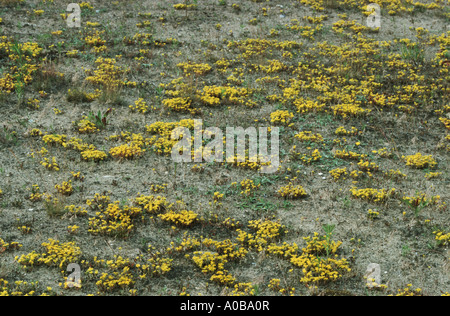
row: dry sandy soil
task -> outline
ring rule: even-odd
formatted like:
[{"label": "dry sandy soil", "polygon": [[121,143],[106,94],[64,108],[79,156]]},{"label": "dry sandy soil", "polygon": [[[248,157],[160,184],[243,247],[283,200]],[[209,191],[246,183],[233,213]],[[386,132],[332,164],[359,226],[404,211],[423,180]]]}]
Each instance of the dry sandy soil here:
[{"label": "dry sandy soil", "polygon": [[[176,8],[177,1],[91,1],[81,7],[81,28],[69,28],[63,16],[68,4],[64,1],[0,0],[0,146],[0,294],[99,295],[397,295],[441,295],[450,292],[449,161],[450,137],[448,1],[389,1],[380,2],[381,25],[377,31],[368,27],[363,5],[371,1],[259,1],[201,0],[188,2],[189,10]],[[171,147],[169,140],[147,128],[156,122],[177,122],[188,119],[202,119],[205,127],[280,127],[280,169],[272,175],[226,163],[174,163],[170,155],[157,153],[160,144]],[[367,287],[366,269],[370,263],[380,264],[379,286]],[[81,268],[81,289],[67,282],[69,262]],[[303,187],[307,195],[298,199],[280,196],[280,189],[292,182],[291,193]],[[82,155],[90,145],[106,155],[101,161],[86,161]],[[93,223],[115,207],[118,213],[109,213],[103,230]],[[109,197],[109,202],[88,205],[97,193]],[[140,97],[147,107],[145,113],[130,109]],[[112,149],[125,144],[131,156],[115,155]],[[98,112],[104,113],[112,108],[105,125],[94,118]],[[354,193],[350,190],[377,189],[378,197],[363,199],[369,190]],[[245,193],[240,181],[251,179],[256,187]],[[44,167],[46,157],[51,162],[54,156],[60,170]],[[150,196],[167,198],[167,204],[149,203]],[[169,103],[178,97],[191,102],[190,106]],[[300,132],[320,134],[316,139],[302,139]],[[353,158],[338,156],[342,149],[356,153]],[[71,189],[57,191],[64,181],[71,181]],[[86,210],[86,214],[73,214],[70,205]],[[211,86],[219,86],[219,95],[205,92]],[[338,127],[358,132],[338,135]],[[138,194],[149,197],[146,203],[138,204]],[[332,177],[340,167],[344,174],[339,180]],[[231,99],[225,87],[236,92],[236,99]],[[188,238],[199,245],[181,244]],[[311,153],[317,149],[321,157],[312,158]],[[288,114],[286,122],[275,116]],[[335,227],[327,236],[326,225]],[[182,214],[189,210],[193,220]],[[72,176],[79,171],[82,180]]]}]

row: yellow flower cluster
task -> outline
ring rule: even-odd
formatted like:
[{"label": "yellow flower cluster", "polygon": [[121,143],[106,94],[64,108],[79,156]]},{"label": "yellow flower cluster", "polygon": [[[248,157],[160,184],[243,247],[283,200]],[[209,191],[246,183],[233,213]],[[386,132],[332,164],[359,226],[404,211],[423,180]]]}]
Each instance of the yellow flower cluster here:
[{"label": "yellow flower cluster", "polygon": [[412,285],[413,284],[407,284],[407,286],[406,287],[402,289],[398,289],[397,294],[394,296],[406,296],[410,297],[417,296],[424,296],[422,295],[422,291],[419,287],[414,290],[411,289]]},{"label": "yellow flower cluster", "polygon": [[125,144],[112,148],[109,152],[113,158],[119,159],[121,160],[125,159],[130,160],[135,159],[140,157],[144,154],[145,150],[141,148],[138,144]]},{"label": "yellow flower cluster", "polygon": [[372,153],[377,154],[381,157],[384,158],[388,158],[392,157],[393,153],[392,154],[392,149],[389,149],[384,147],[378,150],[373,150]]},{"label": "yellow flower cluster", "polygon": [[23,235],[30,234],[32,232],[32,228],[30,226],[25,225],[21,226],[17,227],[17,228]]},{"label": "yellow flower cluster", "polygon": [[92,47],[101,47],[107,42],[101,38],[101,35],[105,33],[105,31],[96,31],[91,35],[86,36],[85,39],[84,38],[86,44]]},{"label": "yellow flower cluster", "polygon": [[215,192],[214,193],[213,198],[213,202],[216,206],[217,203],[217,205],[221,205],[220,201],[222,200],[225,194],[221,193],[217,191]]},{"label": "yellow flower cluster", "polygon": [[144,114],[148,112],[149,108],[147,104],[144,100],[143,98],[140,98],[133,103],[135,103],[134,107],[133,105],[130,105],[129,108],[134,112],[138,112]]},{"label": "yellow flower cluster", "polygon": [[285,64],[278,60],[268,60],[269,66],[259,65],[259,69],[264,72],[268,74],[281,72],[285,70],[287,70],[288,67]]},{"label": "yellow flower cluster", "polygon": [[385,189],[378,190],[378,189],[371,188],[361,189],[357,189],[356,187],[352,187],[350,190],[351,194],[352,192],[353,197],[362,199],[370,202],[377,203],[382,203],[386,201],[390,196],[394,195],[396,191],[395,188],[394,188],[389,191]]},{"label": "yellow flower cluster", "polygon": [[252,108],[253,106],[248,99],[251,93],[250,89],[228,86],[215,86],[204,86],[202,91],[197,91],[196,94],[202,103],[209,106],[216,106],[226,104],[231,104],[235,105],[239,104],[243,105],[247,105]]},{"label": "yellow flower cluster", "polygon": [[196,4],[189,4],[180,3],[173,5],[173,7],[176,10],[194,10],[198,7],[197,6]]},{"label": "yellow flower cluster", "polygon": [[4,240],[0,238],[0,254],[8,250],[12,250],[21,248],[23,246],[17,242],[12,242],[8,243],[4,241]]},{"label": "yellow flower cluster", "polygon": [[395,170],[391,169],[383,174],[385,175],[385,176],[392,179],[397,180],[401,180],[406,178],[407,177],[406,174],[405,174],[399,170]]},{"label": "yellow flower cluster", "polygon": [[152,184],[150,187],[150,191],[155,193],[164,192],[167,188],[168,184],[166,183],[161,185],[156,184]]},{"label": "yellow flower cluster", "polygon": [[90,2],[82,2],[79,4],[81,9],[93,10],[94,8],[91,4]]},{"label": "yellow flower cluster", "polygon": [[409,197],[410,196],[405,196],[404,195],[403,200],[413,207],[417,207],[420,205],[434,205],[439,203],[440,197],[439,195],[435,196],[427,196],[425,193],[421,192],[417,192],[415,196]]},{"label": "yellow flower cluster", "polygon": [[[193,262],[201,269],[203,273],[213,273],[209,280],[219,284],[226,285],[231,285],[237,280],[225,269],[224,265],[231,260],[237,260],[245,257],[249,250],[239,246],[228,239],[220,242],[207,238],[202,241],[203,245],[207,247],[213,247],[217,252],[203,251],[194,251],[192,258]],[[238,288],[243,284],[236,284]],[[199,242],[194,245],[198,246]]]},{"label": "yellow flower cluster", "polygon": [[446,128],[446,129],[450,130],[450,119],[442,117],[438,119],[443,123]]},{"label": "yellow flower cluster", "polygon": [[65,205],[65,210],[68,214],[76,216],[87,216],[87,211],[84,207],[78,206],[78,207],[74,205],[67,205],[66,207]]},{"label": "yellow flower cluster", "polygon": [[173,130],[178,127],[185,127],[191,130],[194,128],[194,120],[189,119],[185,119],[177,122],[167,122],[169,123],[161,122],[156,122],[150,125],[146,125],[146,131],[152,134],[158,134],[151,137],[148,141],[149,145],[153,145],[155,149],[156,153],[163,155],[170,155],[172,151],[173,147],[177,142],[176,140],[172,139],[171,135]]},{"label": "yellow flower cluster", "polygon": [[80,227],[76,225],[72,225],[74,226],[68,226],[68,233],[71,234],[76,234],[78,231]]},{"label": "yellow flower cluster", "polygon": [[80,182],[84,181],[84,177],[81,173],[80,171],[76,173],[74,172],[70,172],[74,180],[78,181],[82,181]]},{"label": "yellow flower cluster", "polygon": [[60,168],[56,160],[56,157],[52,157],[51,161],[47,158],[44,157],[43,159],[45,160],[41,161],[40,160],[40,164],[46,168],[50,170],[59,171],[60,169]]},{"label": "yellow flower cluster", "polygon": [[89,232],[95,235],[103,235],[116,236],[122,238],[126,238],[134,228],[133,219],[142,214],[141,208],[128,206],[120,207],[118,201],[115,202],[107,205],[106,208],[101,207],[99,211],[96,213],[95,217],[89,218]]},{"label": "yellow flower cluster", "polygon": [[68,196],[72,195],[73,191],[73,187],[70,180],[69,182],[64,181],[63,183],[59,185],[60,184],[55,185],[55,188],[58,192],[59,193],[63,195]]},{"label": "yellow flower cluster", "polygon": [[245,179],[241,181],[240,186],[243,191],[240,192],[241,195],[247,196],[251,196],[253,195],[255,190],[257,190],[260,186],[260,184],[256,185],[253,180],[249,179]]},{"label": "yellow flower cluster", "polygon": [[32,129],[29,133],[29,136],[34,137],[42,136],[43,135],[42,131],[36,128]]},{"label": "yellow flower cluster", "polygon": [[341,179],[346,179],[347,174],[348,176],[347,168],[343,167],[345,168],[337,168],[330,171],[329,173],[333,178],[336,182],[337,181]]},{"label": "yellow flower cluster", "polygon": [[250,221],[248,225],[249,228],[255,231],[255,234],[248,233],[240,229],[235,230],[238,234],[237,240],[249,249],[253,249],[257,251],[262,251],[268,247],[270,241],[274,241],[287,231],[285,226],[273,221],[265,219],[267,220],[260,220]]},{"label": "yellow flower cluster", "polygon": [[339,136],[348,136],[352,135],[353,136],[357,135],[361,133],[356,127],[351,127],[351,129],[350,130],[346,130],[344,126],[340,126],[335,130],[335,134]]},{"label": "yellow flower cluster", "polygon": [[322,135],[318,133],[316,134],[314,134],[310,131],[304,131],[293,136],[303,142],[319,142],[319,143],[324,141],[324,139]]},{"label": "yellow flower cluster", "polygon": [[187,227],[191,226],[196,223],[199,219],[198,218],[198,214],[192,211],[183,210],[179,212],[176,212],[172,210],[168,212],[163,214],[159,214],[158,217],[162,220],[173,224],[180,227]]},{"label": "yellow flower cluster", "polygon": [[115,290],[119,288],[128,288],[132,287],[135,283],[129,267],[124,267],[121,272],[115,271],[110,274],[106,273],[102,273],[99,279],[96,284],[99,289],[104,292],[110,292]]},{"label": "yellow flower cluster", "polygon": [[425,178],[429,180],[431,179],[440,177],[443,173],[441,172],[430,172],[426,174],[425,173]]},{"label": "yellow flower cluster", "polygon": [[204,75],[208,73],[212,70],[211,66],[208,64],[202,63],[200,64],[188,62],[189,63],[184,62],[186,63],[181,63],[177,64],[178,67],[182,69],[187,77],[191,76],[193,74],[200,75]]},{"label": "yellow flower cluster", "polygon": [[60,243],[60,241],[52,239],[49,239],[49,241],[42,244],[46,251],[41,254],[34,252],[34,251],[26,255],[23,255],[19,257],[16,256],[15,259],[17,262],[25,267],[31,268],[42,264],[49,266],[56,266],[62,268],[71,263],[77,262],[81,255],[81,251],[79,247],[73,242]]},{"label": "yellow flower cluster", "polygon": [[147,213],[152,214],[158,214],[163,212],[167,209],[171,209],[172,205],[168,203],[166,198],[161,196],[152,196],[154,195],[146,196],[142,195],[139,193],[137,197],[134,200],[134,204],[139,206],[143,208]]},{"label": "yellow flower cluster", "polygon": [[276,111],[271,113],[270,118],[270,120],[272,124],[281,125],[289,125],[292,119],[294,118],[294,114],[286,110],[278,110]]},{"label": "yellow flower cluster", "polygon": [[107,154],[102,151],[94,149],[88,149],[81,152],[81,157],[82,155],[83,160],[89,161],[93,161],[97,162],[102,161],[107,158]]},{"label": "yellow flower cluster", "polygon": [[203,273],[214,273],[217,271],[224,271],[224,264],[227,263],[227,255],[220,255],[217,253],[206,251],[197,251],[193,253],[192,259],[195,264],[201,269]]},{"label": "yellow flower cluster", "polygon": [[296,178],[294,178],[289,184],[283,187],[282,187],[278,190],[278,194],[282,197],[286,199],[298,199],[307,197],[307,194],[304,188],[300,185],[295,185],[294,182]]},{"label": "yellow flower cluster", "polygon": [[280,286],[281,280],[279,279],[271,279],[269,282],[268,288],[277,293],[279,293],[283,295],[288,294],[292,297],[295,293],[295,289],[294,287],[290,288],[284,288]]},{"label": "yellow flower cluster", "polygon": [[80,120],[77,125],[79,133],[84,134],[88,134],[98,132],[99,130],[93,122],[86,118]]},{"label": "yellow flower cluster", "polygon": [[379,170],[379,165],[376,164],[376,163],[368,161],[360,160],[357,165],[360,170],[366,172],[375,172]]},{"label": "yellow flower cluster", "polygon": [[3,77],[0,77],[0,91],[4,91],[8,94],[17,89],[23,89],[25,85],[29,84],[33,79],[32,75],[38,70],[40,65],[36,62],[42,50],[37,43],[28,42],[15,44],[13,41],[6,36],[0,36],[0,55],[4,55],[9,59],[7,59],[11,64],[11,73],[7,72],[4,73]]},{"label": "yellow flower cluster", "polygon": [[296,255],[299,249],[298,244],[294,243],[291,245],[285,242],[284,241],[282,245],[277,245],[274,243],[270,244],[267,248],[267,253],[283,258],[288,258],[289,260],[292,256]]},{"label": "yellow flower cluster", "polygon": [[432,155],[422,155],[419,151],[419,153],[413,155],[403,156],[402,157],[405,161],[407,166],[411,166],[411,167],[419,169],[430,168],[434,168],[437,164],[437,162],[433,159]]},{"label": "yellow flower cluster", "polygon": [[110,196],[106,195],[105,194],[101,195],[98,193],[97,193],[93,196],[95,197],[91,200],[87,199],[86,203],[92,210],[96,210],[97,211],[102,210],[109,204],[111,199]]},{"label": "yellow flower cluster", "polygon": [[332,106],[332,107],[334,114],[337,115],[344,117],[342,118],[346,118],[349,116],[355,117],[364,115],[371,112],[371,110],[369,109],[364,109],[359,106],[360,105],[354,104],[338,104],[334,106]]},{"label": "yellow flower cluster", "polygon": [[206,247],[213,247],[219,255],[226,255],[227,260],[231,260],[244,258],[248,254],[248,250],[242,247],[239,247],[238,244],[234,243],[229,239],[221,241],[217,241],[209,238],[202,239],[202,244]]},{"label": "yellow flower cluster", "polygon": [[[1,278],[0,279],[0,297],[13,296],[22,296],[26,297],[39,295],[37,294],[39,282],[30,282],[19,280],[14,282],[14,287],[7,281]],[[47,287],[48,292],[43,292],[38,296],[49,296],[54,294],[51,287]]]},{"label": "yellow flower cluster", "polygon": [[34,14],[38,16],[40,16],[46,11],[42,10],[33,10]]},{"label": "yellow flower cluster", "polygon": [[[313,237],[308,237],[304,238],[307,242],[306,248],[302,248],[302,255],[294,255],[290,260],[292,264],[302,269],[303,276],[299,281],[305,284],[321,284],[340,279],[344,273],[351,271],[348,261],[344,258],[338,259],[338,255],[336,254],[342,242],[331,241],[325,236],[318,237],[318,233],[315,233]],[[324,255],[327,257],[320,257]]]},{"label": "yellow flower cluster", "polygon": [[439,230],[435,231],[433,233],[435,236],[435,240],[439,243],[437,244],[441,245],[445,246],[450,244],[450,233],[444,233],[443,231]]},{"label": "yellow flower cluster", "polygon": [[335,154],[333,155],[337,158],[343,159],[346,160],[359,160],[366,157],[367,156],[363,154],[359,154],[355,152],[345,150],[345,149],[341,150],[336,150]]},{"label": "yellow flower cluster", "polygon": [[373,220],[379,217],[380,213],[377,211],[375,211],[371,209],[369,209],[367,214],[369,219]]},{"label": "yellow flower cluster", "polygon": [[191,108],[192,100],[189,98],[180,97],[178,98],[172,98],[163,100],[163,104],[168,108],[174,111],[179,112],[189,112],[193,114],[195,113],[195,109]]},{"label": "yellow flower cluster", "polygon": [[188,236],[186,238],[186,232],[178,246],[177,244],[176,246],[174,242],[171,242],[171,247],[167,248],[167,253],[172,253],[173,251],[178,252],[184,252],[196,249],[201,246],[201,242],[202,241],[197,238]]},{"label": "yellow flower cluster", "polygon": [[[100,292],[113,292],[117,290],[123,290],[130,289],[129,292],[132,295],[136,295],[136,290],[131,290],[137,281],[151,277],[163,275],[171,271],[172,259],[162,257],[160,252],[153,252],[154,249],[150,244],[146,254],[141,254],[132,259],[123,257],[119,255],[114,255],[114,259],[110,260],[101,259],[94,257],[92,262],[82,262],[89,266],[86,272],[87,278],[92,278],[97,279],[96,284]],[[108,272],[101,272],[101,268],[109,268]]]},{"label": "yellow flower cluster", "polygon": [[[238,283],[234,285],[233,290],[232,292],[226,295],[230,296],[252,296],[256,295],[257,291],[255,287],[250,283]],[[225,289],[227,290],[230,288],[226,287]]]},{"label": "yellow flower cluster", "polygon": [[40,107],[40,101],[37,99],[30,99],[27,101],[27,105],[32,109],[38,110]]},{"label": "yellow flower cluster", "polygon": [[[95,85],[99,85],[103,87],[108,91],[115,91],[121,87],[134,87],[137,85],[136,82],[127,81],[126,79],[123,79],[127,72],[127,70],[120,66],[116,66],[117,60],[113,58],[107,58],[99,57],[95,62],[97,68],[93,71],[93,75],[87,76],[85,80]],[[87,73],[91,73],[91,70],[86,70]]]},{"label": "yellow flower cluster", "polygon": [[52,134],[48,135],[44,135],[42,138],[43,142],[50,145],[57,144],[62,145],[67,142],[67,136],[65,135],[55,134]]}]

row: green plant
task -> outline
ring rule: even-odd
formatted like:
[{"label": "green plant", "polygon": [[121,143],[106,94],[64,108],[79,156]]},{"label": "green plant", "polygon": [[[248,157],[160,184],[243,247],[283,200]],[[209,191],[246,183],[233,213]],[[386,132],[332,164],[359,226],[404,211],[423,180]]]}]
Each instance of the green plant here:
[{"label": "green plant", "polygon": [[405,199],[402,201],[407,205],[413,210],[415,218],[417,219],[419,216],[421,211],[431,203],[428,201],[423,200],[419,203],[415,201],[412,201]]},{"label": "green plant", "polygon": [[322,227],[325,233],[325,249],[327,254],[327,258],[329,258],[331,251],[331,244],[333,232],[335,228],[335,225],[325,224]]},{"label": "green plant", "polygon": [[20,106],[23,102],[25,87],[24,76],[25,78],[24,69],[25,65],[26,67],[26,62],[24,57],[24,53],[20,44],[16,42],[11,46],[12,50],[18,57],[16,60],[16,66],[18,70],[16,75],[14,77],[14,85],[17,97],[18,97],[18,105]]},{"label": "green plant", "polygon": [[10,131],[10,130],[7,126],[3,126],[3,127],[0,131],[0,142],[7,144],[11,144],[16,145],[18,141],[17,133],[14,131]]},{"label": "green plant", "polygon": [[48,200],[44,201],[44,208],[48,216],[54,218],[61,218],[66,212],[65,206],[63,202],[58,199],[50,199],[52,200]]},{"label": "green plant", "polygon": [[425,57],[424,50],[417,46],[418,45],[408,47],[407,45],[403,45],[400,49],[401,49],[401,55],[403,59],[411,61],[418,64],[423,62]]},{"label": "green plant", "polygon": [[89,112],[88,116],[88,120],[94,124],[99,129],[103,129],[107,126],[108,122],[107,123],[107,118],[110,114],[112,112],[112,108],[110,108],[103,113],[99,110],[97,114],[96,114],[92,111]]},{"label": "green plant", "polygon": [[405,244],[406,245],[402,245],[402,252],[401,250],[402,256],[407,256],[411,251],[410,247],[409,246]]}]

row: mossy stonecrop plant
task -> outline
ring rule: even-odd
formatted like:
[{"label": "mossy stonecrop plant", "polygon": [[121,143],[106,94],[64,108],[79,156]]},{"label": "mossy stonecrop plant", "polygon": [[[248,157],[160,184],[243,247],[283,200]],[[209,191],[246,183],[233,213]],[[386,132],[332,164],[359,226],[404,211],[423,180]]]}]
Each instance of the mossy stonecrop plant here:
[{"label": "mossy stonecrop plant", "polygon": [[59,240],[50,239],[46,242],[42,243],[42,245],[45,249],[45,253],[37,253],[34,251],[26,255],[16,256],[15,260],[25,268],[30,269],[36,266],[42,265],[53,266],[61,268],[65,268],[68,264],[72,263],[77,262],[81,255],[81,249],[77,246],[75,242],[71,242],[61,243]]},{"label": "mossy stonecrop plant", "polygon": [[32,82],[34,73],[36,73],[41,65],[37,62],[43,49],[36,43],[29,42],[21,43],[14,42],[14,41],[6,36],[0,36],[0,55],[4,55],[7,57],[7,61],[10,65],[11,72],[6,72],[0,79],[0,91],[9,94],[14,91],[15,91],[19,99],[19,103],[22,102],[26,86]]},{"label": "mossy stonecrop plant", "polygon": [[435,168],[437,164],[437,163],[432,156],[433,155],[424,155],[419,152],[413,155],[403,156],[402,157],[404,160],[407,166],[418,169],[431,168]]},{"label": "mossy stonecrop plant", "polygon": [[322,135],[318,133],[316,134],[315,134],[310,131],[303,131],[295,135],[295,138],[303,142],[313,142],[320,143],[324,141],[324,139]]},{"label": "mossy stonecrop plant", "polygon": [[117,60],[113,58],[107,58],[99,57],[95,62],[98,67],[94,70],[85,70],[89,77],[86,77],[86,81],[91,83],[94,85],[102,87],[104,92],[105,90],[108,96],[112,93],[117,92],[120,88],[125,87],[136,87],[137,83],[128,80],[124,78],[126,74],[129,70],[124,68],[120,66],[116,66]]},{"label": "mossy stonecrop plant", "polygon": [[253,196],[255,191],[260,187],[260,184],[256,185],[253,180],[249,179],[245,179],[241,181],[240,186],[242,190],[240,193],[242,195],[249,197],[249,196]]},{"label": "mossy stonecrop plant", "polygon": [[179,227],[189,227],[199,221],[199,215],[196,213],[192,211],[187,210],[183,210],[179,211],[169,210],[169,211],[163,214],[159,214],[158,217],[162,220],[164,221],[172,224]]},{"label": "mossy stonecrop plant", "polygon": [[433,231],[433,233],[435,236],[435,240],[436,240],[438,245],[441,246],[446,246],[450,244],[450,232],[446,232],[438,229],[439,230]]},{"label": "mossy stonecrop plant", "polygon": [[142,156],[145,151],[145,150],[140,147],[139,145],[135,144],[126,144],[116,147],[112,148],[110,151],[111,156],[114,158],[122,160],[126,159],[127,160],[135,159],[141,156]]},{"label": "mossy stonecrop plant", "polygon": [[334,181],[345,180],[349,174],[347,168],[345,167],[343,168],[337,168],[330,171],[329,170],[329,174],[333,177]]},{"label": "mossy stonecrop plant", "polygon": [[279,196],[284,198],[287,199],[297,199],[304,198],[308,196],[305,189],[300,185],[294,183],[298,180],[295,176],[288,184],[288,185],[281,187],[277,192]]},{"label": "mossy stonecrop plant", "polygon": [[125,206],[121,207],[119,201],[115,202],[99,208],[94,217],[89,218],[89,232],[94,235],[116,236],[122,238],[126,238],[133,230],[135,226],[134,219],[142,214],[142,209],[138,207]]},{"label": "mossy stonecrop plant", "polygon": [[141,134],[135,134],[129,135],[123,134],[122,136],[129,142],[127,143],[110,149],[110,153],[113,158],[122,160],[125,159],[130,160],[138,158],[142,156],[146,150],[142,148],[145,146],[147,142]]},{"label": "mossy stonecrop plant", "polygon": [[172,131],[179,127],[183,127],[187,128],[192,131],[194,128],[194,120],[190,119],[184,119],[177,122],[156,122],[150,125],[147,125],[146,128],[147,132],[153,135],[148,140],[148,144],[153,147],[154,151],[158,154],[163,155],[170,155],[174,146],[179,142],[171,137]]},{"label": "mossy stonecrop plant", "polygon": [[343,257],[339,258],[337,253],[342,243],[341,241],[336,242],[330,239],[330,235],[329,234],[321,236],[315,232],[313,237],[306,237],[304,238],[307,243],[306,247],[302,249],[302,253],[299,255],[293,255],[290,260],[294,266],[301,268],[303,276],[299,279],[302,284],[322,284],[335,281],[343,277],[344,274],[350,272],[351,270],[349,262]]},{"label": "mossy stonecrop plant", "polygon": [[23,245],[18,243],[19,242],[9,242],[9,243],[4,241],[4,240],[0,238],[0,254],[2,254],[4,252],[10,250],[14,250],[19,249],[24,246]]},{"label": "mossy stonecrop plant", "polygon": [[252,249],[260,252],[266,249],[271,244],[279,239],[283,235],[287,233],[286,227],[278,222],[269,220],[268,218],[263,220],[259,220],[249,221],[248,227],[255,232],[254,234],[246,232],[241,229],[237,229],[236,231],[238,234],[237,240],[244,246],[248,249]]},{"label": "mossy stonecrop plant", "polygon": [[356,198],[362,199],[370,202],[377,203],[381,203],[386,202],[387,199],[392,196],[396,194],[396,189],[394,188],[388,191],[387,189],[379,189],[371,188],[357,189],[356,187],[352,187],[349,192],[351,192],[353,197]]},{"label": "mossy stonecrop plant", "polygon": [[65,181],[61,184],[59,184],[55,185],[55,188],[58,192],[59,193],[63,195],[68,196],[72,195],[73,191],[72,181]]},{"label": "mossy stonecrop plant", "polygon": [[277,125],[290,125],[291,120],[294,118],[294,114],[286,110],[278,110],[276,111],[271,113],[270,118],[271,123]]},{"label": "mossy stonecrop plant", "polygon": [[160,252],[155,252],[153,245],[148,245],[148,249],[144,253],[132,258],[126,258],[116,254],[111,260],[94,257],[93,261],[85,263],[90,266],[86,272],[87,277],[94,280],[100,293],[129,293],[136,296],[137,289],[133,289],[139,281],[164,275],[171,271],[173,259],[164,257]]},{"label": "mossy stonecrop plant", "polygon": [[132,112],[136,112],[144,114],[148,112],[149,111],[149,107],[142,97],[140,98],[134,102],[134,105],[129,105],[129,107]]}]

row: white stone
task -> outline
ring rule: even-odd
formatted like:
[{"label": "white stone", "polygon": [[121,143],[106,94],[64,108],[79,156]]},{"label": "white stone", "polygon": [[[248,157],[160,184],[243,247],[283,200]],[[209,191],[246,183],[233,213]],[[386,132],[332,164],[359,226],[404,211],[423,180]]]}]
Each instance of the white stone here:
[{"label": "white stone", "polygon": [[381,284],[381,269],[379,264],[374,263],[370,263],[367,268],[366,272],[364,276],[366,279],[366,285],[368,288],[372,288],[377,287]]}]

